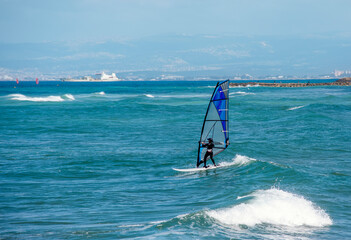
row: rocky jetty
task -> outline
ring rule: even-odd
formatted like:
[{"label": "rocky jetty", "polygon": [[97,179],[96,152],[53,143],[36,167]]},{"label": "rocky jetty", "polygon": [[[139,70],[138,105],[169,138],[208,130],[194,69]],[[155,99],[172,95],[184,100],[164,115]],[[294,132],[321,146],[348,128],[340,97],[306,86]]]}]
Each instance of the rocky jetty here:
[{"label": "rocky jetty", "polygon": [[347,83],[351,83],[351,77],[347,77],[349,78],[343,78],[336,81],[336,82]]},{"label": "rocky jetty", "polygon": [[333,82],[317,83],[309,83],[311,82],[303,83],[276,83],[256,82],[252,82],[230,83],[230,86],[237,87],[241,86],[245,87],[252,86],[274,87],[304,87],[323,86],[351,86],[351,78],[343,78]]}]

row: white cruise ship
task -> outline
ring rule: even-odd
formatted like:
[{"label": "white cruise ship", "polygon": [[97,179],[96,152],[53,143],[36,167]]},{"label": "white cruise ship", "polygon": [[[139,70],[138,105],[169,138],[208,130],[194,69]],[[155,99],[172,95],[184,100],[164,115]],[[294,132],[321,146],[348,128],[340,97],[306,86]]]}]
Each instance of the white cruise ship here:
[{"label": "white cruise ship", "polygon": [[96,74],[101,76],[99,77],[101,78],[94,78],[90,76],[86,76],[82,78],[76,79],[72,78],[68,78],[62,80],[65,82],[106,82],[123,81],[117,77],[115,73],[110,74],[112,75],[105,74],[107,73],[102,72],[102,74]]}]

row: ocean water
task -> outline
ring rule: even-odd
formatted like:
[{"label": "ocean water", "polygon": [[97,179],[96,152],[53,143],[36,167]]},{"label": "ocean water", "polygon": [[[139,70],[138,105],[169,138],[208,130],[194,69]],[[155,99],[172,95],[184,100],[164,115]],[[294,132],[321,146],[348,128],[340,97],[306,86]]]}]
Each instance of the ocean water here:
[{"label": "ocean water", "polygon": [[204,116],[215,82],[142,82],[84,83],[40,82],[38,86],[32,82],[0,82],[0,239],[248,239],[351,239],[351,87],[277,88],[253,87],[230,88],[230,138],[231,144],[227,150],[215,157],[216,162],[225,166],[218,169],[192,173],[175,172],[172,168],[191,168],[196,164],[197,145]]}]

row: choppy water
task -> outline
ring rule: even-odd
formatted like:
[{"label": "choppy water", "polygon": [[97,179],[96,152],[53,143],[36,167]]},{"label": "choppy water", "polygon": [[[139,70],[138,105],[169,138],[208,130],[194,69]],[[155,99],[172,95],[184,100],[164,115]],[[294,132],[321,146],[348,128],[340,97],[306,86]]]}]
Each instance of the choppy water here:
[{"label": "choppy water", "polygon": [[230,89],[230,127],[231,145],[227,150],[216,157],[216,161],[226,166],[218,169],[192,173],[174,172],[173,167],[182,168],[193,167],[196,161],[197,145],[203,119],[215,82],[152,82],[82,83],[41,82],[37,85],[26,81],[18,84],[0,81],[0,239],[194,239],[351,239],[351,138],[351,87],[275,88],[252,87]]}]

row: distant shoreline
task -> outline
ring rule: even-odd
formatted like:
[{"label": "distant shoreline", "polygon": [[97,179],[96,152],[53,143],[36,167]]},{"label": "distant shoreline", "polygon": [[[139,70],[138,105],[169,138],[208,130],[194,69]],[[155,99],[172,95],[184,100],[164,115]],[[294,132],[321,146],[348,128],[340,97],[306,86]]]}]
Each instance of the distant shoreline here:
[{"label": "distant shoreline", "polygon": [[343,78],[332,82],[312,83],[309,82],[305,83],[284,83],[278,82],[280,83],[254,82],[240,82],[230,83],[230,86],[235,87],[244,87],[253,86],[272,87],[304,87],[323,86],[351,86],[351,78]]},{"label": "distant shoreline", "polygon": [[[230,79],[230,86],[254,86],[252,85],[267,87],[299,87],[322,86],[351,86],[351,77],[343,78],[338,80],[334,79],[326,80],[328,79],[281,79],[277,80],[267,79],[238,80],[234,79]],[[229,78],[212,78],[214,79],[198,80],[192,80],[194,79],[186,80],[148,80],[150,79],[142,80],[131,80],[115,81],[119,83],[126,82],[132,83],[135,82],[212,82],[223,81]],[[52,83],[59,84],[64,82],[67,83],[104,83],[115,83],[113,82],[104,81],[74,82],[67,82],[60,80],[56,80],[40,79],[39,82]],[[18,84],[24,83],[28,84],[35,83],[35,80],[29,80],[20,80]],[[1,80],[0,78],[0,83],[16,83],[16,80]],[[332,81],[334,82],[327,82]]]}]

